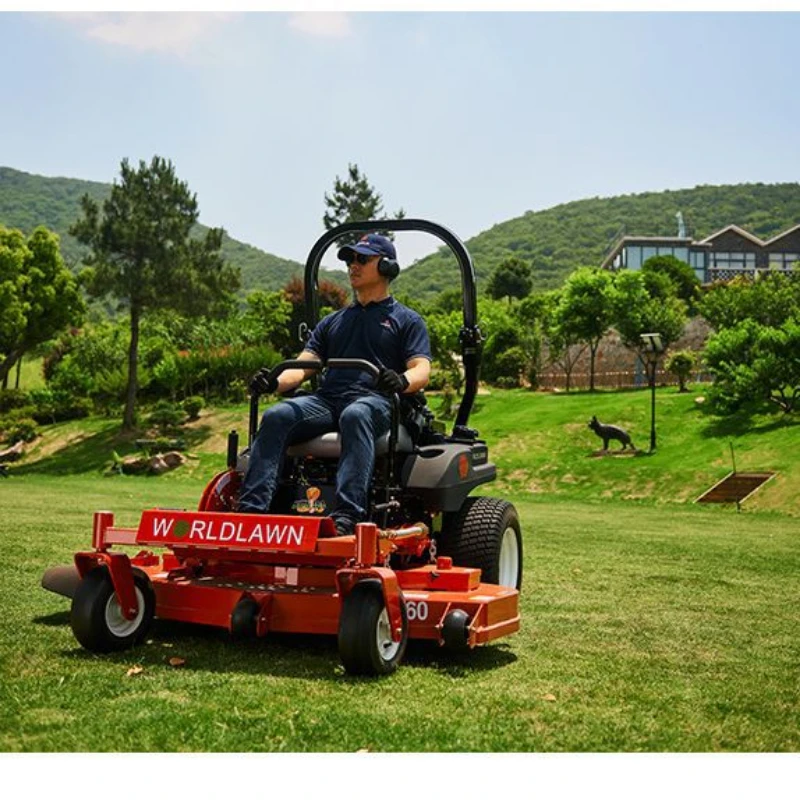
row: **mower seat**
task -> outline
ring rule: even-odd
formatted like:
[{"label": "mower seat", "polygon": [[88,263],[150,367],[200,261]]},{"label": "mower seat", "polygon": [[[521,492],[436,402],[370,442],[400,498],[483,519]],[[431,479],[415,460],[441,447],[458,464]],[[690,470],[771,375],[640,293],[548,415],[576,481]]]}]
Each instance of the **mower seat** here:
[{"label": "mower seat", "polygon": [[[287,455],[294,457],[338,458],[341,454],[341,441],[339,432],[334,431],[323,434],[310,440],[292,445],[287,448]],[[398,431],[398,438],[396,448],[396,453],[411,453],[415,449],[410,435],[405,426],[401,424]],[[389,434],[388,432],[376,440],[376,456],[384,456],[388,451]]]}]

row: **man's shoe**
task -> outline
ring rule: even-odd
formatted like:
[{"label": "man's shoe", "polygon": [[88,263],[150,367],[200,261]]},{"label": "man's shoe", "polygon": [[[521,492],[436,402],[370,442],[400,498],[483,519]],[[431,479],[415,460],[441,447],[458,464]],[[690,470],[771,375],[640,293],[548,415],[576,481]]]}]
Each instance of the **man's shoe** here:
[{"label": "man's shoe", "polygon": [[334,519],[336,531],[336,536],[349,536],[354,534],[355,524],[353,521],[345,518]]}]

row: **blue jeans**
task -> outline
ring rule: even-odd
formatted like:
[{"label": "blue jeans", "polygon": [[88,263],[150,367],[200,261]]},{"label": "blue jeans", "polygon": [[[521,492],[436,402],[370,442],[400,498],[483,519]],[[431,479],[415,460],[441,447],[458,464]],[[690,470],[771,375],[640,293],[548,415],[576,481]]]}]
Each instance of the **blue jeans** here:
[{"label": "blue jeans", "polygon": [[389,398],[378,395],[332,398],[313,394],[279,402],[265,411],[259,429],[251,447],[249,463],[240,494],[238,509],[243,512],[267,513],[276,488],[278,476],[286,448],[290,445],[308,440],[327,432],[339,430],[341,435],[341,454],[337,473],[336,490],[337,506],[331,516],[354,523],[365,520],[369,503],[369,490],[375,459],[375,441],[389,430],[391,415]]}]

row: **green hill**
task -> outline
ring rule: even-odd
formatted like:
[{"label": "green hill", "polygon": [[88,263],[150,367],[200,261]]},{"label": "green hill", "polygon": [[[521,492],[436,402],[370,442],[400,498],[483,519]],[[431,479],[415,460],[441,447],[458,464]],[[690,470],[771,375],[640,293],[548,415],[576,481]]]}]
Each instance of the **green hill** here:
[{"label": "green hill", "polygon": [[[40,224],[60,234],[63,257],[71,267],[78,268],[86,251],[67,231],[80,214],[80,199],[85,193],[100,203],[109,196],[111,185],[102,183],[66,178],[54,178],[35,175],[0,166],[0,224],[22,230],[27,233]],[[276,290],[285,285],[292,277],[302,275],[303,265],[295,261],[282,258],[236,240],[225,235],[222,250],[227,260],[241,270],[243,292],[255,289]],[[321,275],[344,286],[348,285],[344,272],[323,270]],[[198,232],[206,231],[206,227],[198,224]]]},{"label": "green hill", "polygon": [[[528,211],[522,216],[497,225],[465,242],[474,260],[480,290],[494,269],[507,257],[515,255],[532,263],[534,271],[534,290],[558,288],[570,272],[580,266],[598,266],[620,235],[677,235],[676,212],[682,212],[690,236],[700,239],[730,224],[735,224],[762,238],[768,238],[800,222],[800,183],[768,184],[756,183],[725,186],[700,186],[690,189],[578,200],[538,212]],[[447,247],[405,269],[395,284],[398,290],[418,299],[431,301],[438,293],[458,285],[457,267]]]},{"label": "green hill", "polygon": [[[800,183],[766,184],[759,183],[727,186],[701,186],[691,189],[579,200],[523,215],[494,226],[466,241],[475,264],[480,290],[499,263],[513,254],[533,263],[535,290],[557,288],[571,271],[582,265],[599,265],[620,234],[671,235],[677,234],[676,212],[682,213],[690,235],[700,239],[732,222],[765,239],[800,222]],[[0,223],[28,232],[41,223],[61,235],[63,255],[72,266],[79,265],[83,250],[67,231],[79,214],[79,199],[85,192],[99,202],[107,198],[111,185],[74,179],[43,177],[0,166]],[[240,268],[244,292],[257,288],[276,291],[292,277],[302,274],[302,265],[225,236],[223,251],[230,262]],[[441,292],[459,285],[455,262],[446,247],[406,268],[395,283],[396,291],[418,301],[431,301]],[[345,272],[322,270],[321,276],[347,287]]]}]

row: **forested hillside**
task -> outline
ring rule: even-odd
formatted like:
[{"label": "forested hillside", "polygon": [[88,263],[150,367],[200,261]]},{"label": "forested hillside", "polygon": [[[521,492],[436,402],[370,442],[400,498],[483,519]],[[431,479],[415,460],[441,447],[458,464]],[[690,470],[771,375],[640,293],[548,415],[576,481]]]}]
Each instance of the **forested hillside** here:
[{"label": "forested hillside", "polygon": [[[757,183],[727,186],[701,186],[691,189],[579,200],[522,216],[497,225],[467,241],[477,272],[479,290],[486,285],[489,275],[506,258],[513,255],[533,263],[534,290],[557,288],[577,266],[598,266],[620,235],[677,235],[676,212],[682,212],[690,236],[700,239],[729,224],[735,224],[762,238],[768,238],[800,222],[800,183],[770,184]],[[457,269],[448,249],[444,248],[404,270],[396,282],[397,290],[415,298],[430,301],[440,292],[458,284]]]},{"label": "forested hillside", "polygon": [[[505,221],[467,241],[477,271],[479,291],[483,291],[493,270],[507,257],[515,255],[533,264],[534,290],[557,288],[577,266],[598,266],[620,235],[677,235],[676,212],[682,212],[690,236],[700,239],[732,223],[765,239],[800,222],[800,183],[766,184],[757,183],[728,186],[701,186],[691,189],[579,200]],[[80,198],[85,192],[100,202],[109,194],[110,185],[66,178],[46,178],[0,166],[0,223],[29,232],[40,223],[61,235],[62,250],[69,264],[78,267],[82,248],[66,232],[78,215]],[[226,236],[222,248],[228,260],[241,269],[243,292],[256,288],[274,290],[283,286],[292,276],[303,274],[301,264],[265,252]],[[457,268],[446,247],[403,270],[394,287],[397,292],[419,301],[432,301],[440,292],[458,285]],[[323,270],[321,276],[347,286],[345,272]]]},{"label": "forested hillside", "polygon": [[[79,215],[80,196],[88,193],[97,203],[105,200],[110,192],[110,184],[65,178],[53,178],[34,175],[0,166],[0,224],[8,227],[21,228],[27,235],[38,225],[42,224],[60,235],[62,252],[68,264],[74,269],[79,268],[84,248],[66,232]],[[222,250],[227,260],[241,269],[243,293],[256,288],[277,291],[293,277],[302,274],[303,265],[293,260],[284,259],[233,239],[225,235]],[[346,286],[345,272],[323,272],[323,276]],[[205,226],[198,226],[201,232]]]}]

